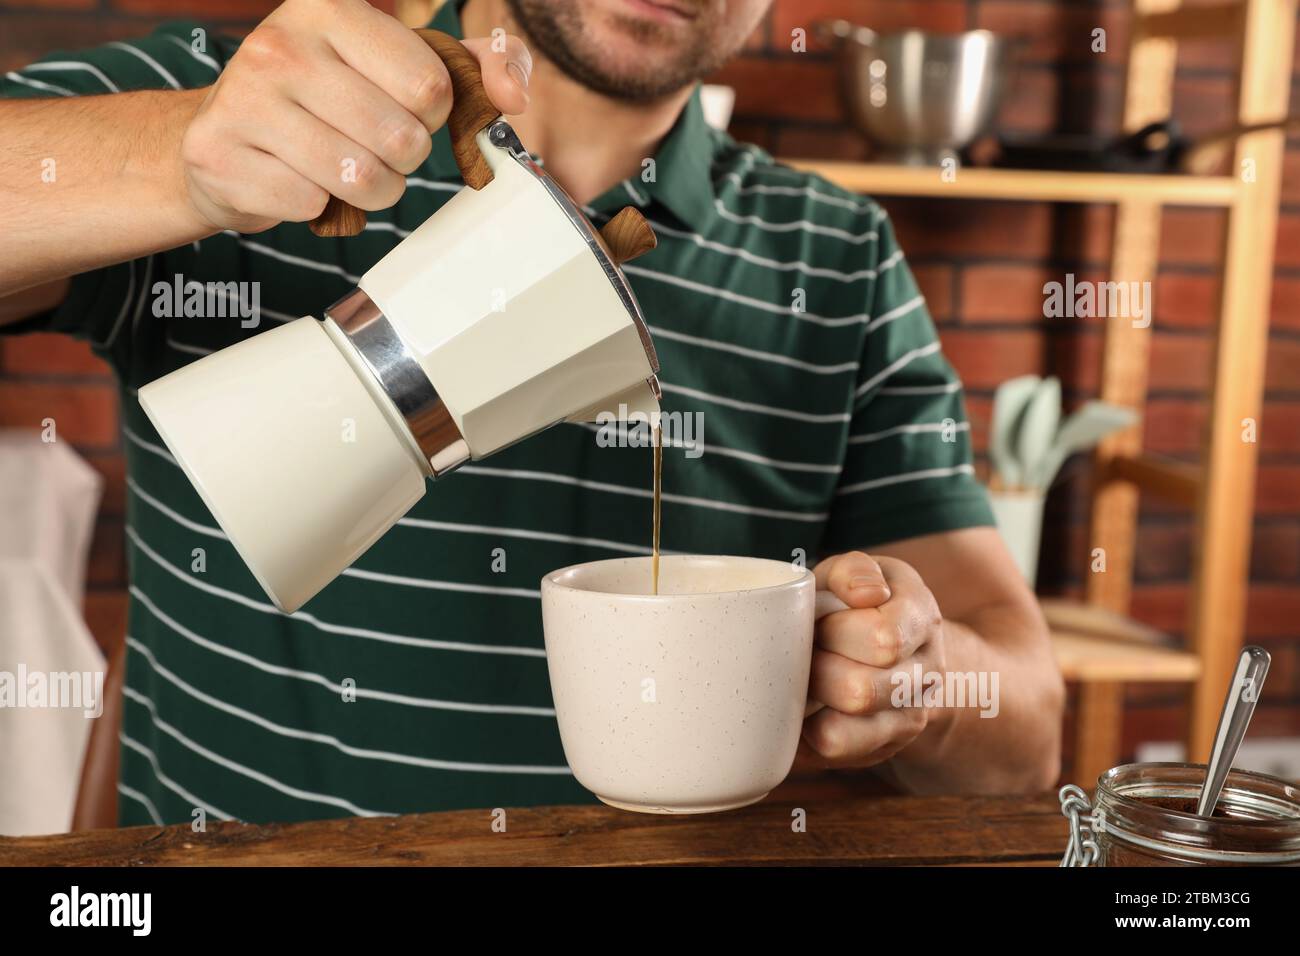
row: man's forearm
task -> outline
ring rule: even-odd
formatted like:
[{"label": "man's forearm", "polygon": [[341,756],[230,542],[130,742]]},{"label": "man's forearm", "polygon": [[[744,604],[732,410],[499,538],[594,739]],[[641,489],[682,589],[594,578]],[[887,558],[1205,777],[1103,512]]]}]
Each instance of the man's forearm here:
[{"label": "man's forearm", "polygon": [[5,132],[4,168],[0,183],[0,297],[92,269],[181,245],[213,233],[214,229],[189,203],[179,149],[188,123],[207,92],[193,91],[142,92],[51,100],[0,100],[0,126]]},{"label": "man's forearm", "polygon": [[967,615],[964,622],[944,620],[945,676],[972,674],[992,689],[990,675],[996,675],[996,716],[983,716],[979,702],[966,699],[963,707],[943,707],[932,712],[931,721],[916,741],[890,762],[891,773],[904,788],[913,792],[979,792],[1040,791],[1054,785],[1059,769],[1060,737],[1064,692],[1042,633],[1042,619],[1013,604],[994,604]]}]

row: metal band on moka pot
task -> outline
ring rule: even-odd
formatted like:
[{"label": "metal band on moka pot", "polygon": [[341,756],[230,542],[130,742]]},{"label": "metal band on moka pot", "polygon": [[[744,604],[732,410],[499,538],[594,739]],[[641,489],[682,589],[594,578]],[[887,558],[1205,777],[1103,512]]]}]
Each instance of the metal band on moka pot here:
[{"label": "metal band on moka pot", "polygon": [[325,319],[342,333],[397,411],[419,450],[421,460],[429,466],[429,476],[436,478],[444,476],[471,459],[470,448],[419,361],[372,299],[361,288],[356,288],[326,310]]},{"label": "metal band on moka pot", "polygon": [[[640,308],[620,265],[655,248],[656,238],[649,224],[634,207],[625,207],[601,229],[596,228],[567,193],[532,158],[486,94],[476,58],[454,37],[432,29],[414,31],[437,53],[447,67],[453,90],[453,106],[447,122],[454,156],[467,186],[477,192],[493,182],[496,163],[487,153],[505,155],[543,189],[595,259],[640,339],[649,371],[645,383],[654,403],[661,398],[658,357]],[[468,440],[421,360],[421,350],[408,347],[402,336],[419,320],[386,314],[374,298],[382,296],[378,289],[358,288],[330,307],[326,314],[344,335],[400,413],[434,478],[447,473],[474,456],[472,435]],[[309,225],[320,236],[352,236],[365,229],[366,213],[332,197],[325,211]],[[373,278],[376,286],[384,284],[382,278]]]}]

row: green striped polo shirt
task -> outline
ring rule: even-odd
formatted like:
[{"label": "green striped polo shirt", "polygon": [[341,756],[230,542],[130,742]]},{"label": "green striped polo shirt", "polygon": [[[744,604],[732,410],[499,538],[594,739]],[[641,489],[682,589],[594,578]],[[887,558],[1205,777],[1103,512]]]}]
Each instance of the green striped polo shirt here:
[{"label": "green striped polo shirt", "polygon": [[[327,306],[462,186],[443,130],[430,156],[394,208],[374,215],[358,238],[318,239],[302,224],[286,224],[254,236],[225,232],[174,250],[76,277],[64,306],[17,329],[62,330],[89,340],[119,377],[129,504],[126,528],[130,591],[119,805],[122,824],[189,821],[198,807],[212,817],[264,821],[591,801],[565,764],[548,682],[541,627],[539,580],[548,571],[580,561],[649,553],[651,454],[645,447],[610,447],[593,425],[563,424],[437,481],[404,519],[301,611],[287,616],[273,607],[155,433],[135,399],[138,386],[224,346]],[[671,448],[664,454],[664,550],[815,559],[826,554],[992,521],[984,493],[975,479],[962,393],[884,212],[874,202],[775,163],[768,154],[708,128],[695,95],[654,157],[653,172],[620,183],[589,206],[598,226],[629,202],[641,208],[659,236],[659,248],[625,267],[661,358],[664,409],[703,423],[694,450]],[[193,23],[176,23],[140,40],[50,57],[4,78],[0,94],[13,97],[71,96],[211,85],[236,46]],[[261,321],[158,315],[156,284],[174,282],[260,282]],[[446,3],[432,25],[460,36],[456,5]]]}]

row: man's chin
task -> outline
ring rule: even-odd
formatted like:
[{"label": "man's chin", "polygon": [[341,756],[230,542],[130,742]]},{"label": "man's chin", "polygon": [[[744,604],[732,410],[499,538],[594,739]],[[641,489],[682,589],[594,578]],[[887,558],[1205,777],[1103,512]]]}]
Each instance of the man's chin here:
[{"label": "man's chin", "polygon": [[[684,43],[657,34],[643,35],[634,28],[629,30],[619,24],[611,23],[591,32],[588,39],[586,60],[588,68],[606,79],[605,86],[617,88],[636,98],[636,90],[644,96],[648,91],[661,88],[667,79],[674,88],[690,83],[695,71],[693,66],[680,63]],[[685,78],[678,82],[669,81],[684,74]]]},{"label": "man's chin", "polygon": [[[573,79],[605,96],[636,102],[651,102],[691,84],[703,73],[712,69],[708,39],[697,31],[708,25],[698,20],[676,15],[668,16],[651,4],[636,4],[615,0],[590,5],[578,15],[578,6],[558,5],[550,8],[540,0],[510,0],[522,30],[541,53]],[[680,0],[688,10],[689,0]]]}]

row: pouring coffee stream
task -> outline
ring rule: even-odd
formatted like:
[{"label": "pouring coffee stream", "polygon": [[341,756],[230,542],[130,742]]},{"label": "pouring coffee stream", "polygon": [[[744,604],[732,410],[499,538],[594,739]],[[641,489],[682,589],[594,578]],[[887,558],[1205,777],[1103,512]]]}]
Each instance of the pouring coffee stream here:
[{"label": "pouring coffee stream", "polygon": [[652,593],[658,596],[659,588],[661,518],[663,447],[662,425],[656,422],[653,429],[653,507],[652,518]]},{"label": "pouring coffee stream", "polygon": [[[485,93],[476,59],[456,39],[435,30],[416,31],[447,64],[454,95],[448,123],[454,157],[467,184],[361,277],[357,287],[325,311],[323,321],[307,315],[206,356],[138,389],[142,408],[234,547],[279,609],[292,613],[356,560],[424,495],[427,483],[561,422],[586,422],[619,407],[658,422],[660,392],[655,348],[621,264],[655,247],[654,231],[636,209],[627,206],[598,231],[575,202],[531,157]],[[365,227],[365,213],[333,198],[311,228],[321,236],[355,235]]]}]

